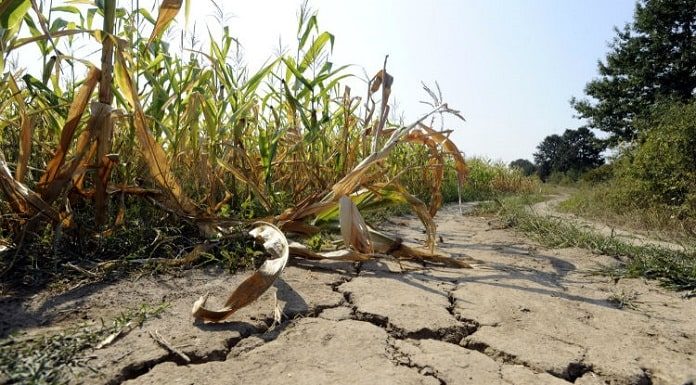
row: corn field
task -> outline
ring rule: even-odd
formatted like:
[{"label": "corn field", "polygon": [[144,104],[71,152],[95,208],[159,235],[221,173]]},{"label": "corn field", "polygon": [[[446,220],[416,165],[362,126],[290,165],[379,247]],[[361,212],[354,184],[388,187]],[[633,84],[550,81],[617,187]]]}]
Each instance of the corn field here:
[{"label": "corn field", "polygon": [[[366,89],[357,92],[340,83],[352,75],[347,66],[336,66],[330,61],[334,35],[319,29],[316,14],[304,7],[299,11],[296,46],[253,72],[236,60],[239,45],[229,28],[224,26],[222,36],[211,36],[207,47],[168,40],[167,28],[183,6],[182,1],[164,0],[154,12],[136,6],[117,7],[116,1],[75,1],[50,8],[51,2],[32,0],[3,0],[0,4],[0,84],[0,186],[2,275],[27,253],[13,252],[41,242],[55,245],[58,241],[87,239],[103,246],[127,229],[144,223],[143,213],[162,216],[196,229],[199,237],[169,262],[182,265],[205,253],[219,240],[238,236],[259,220],[295,240],[288,244],[290,256],[362,260],[387,255],[459,265],[463,264],[434,250],[436,228],[433,219],[442,204],[441,188],[445,175],[454,176],[460,189],[467,179],[467,164],[447,132],[429,127],[437,114],[461,115],[443,103],[438,89],[424,88],[432,99],[431,110],[409,125],[396,124],[389,119],[391,90],[394,80],[385,63],[368,82]],[[366,224],[360,213],[387,203],[407,204],[423,223],[428,237],[422,248],[410,247]],[[315,252],[302,245],[310,236],[340,228],[344,243],[340,251]],[[22,70],[10,62],[27,46],[40,51],[41,73]],[[98,47],[101,60],[70,56],[71,48],[86,41]]]}]

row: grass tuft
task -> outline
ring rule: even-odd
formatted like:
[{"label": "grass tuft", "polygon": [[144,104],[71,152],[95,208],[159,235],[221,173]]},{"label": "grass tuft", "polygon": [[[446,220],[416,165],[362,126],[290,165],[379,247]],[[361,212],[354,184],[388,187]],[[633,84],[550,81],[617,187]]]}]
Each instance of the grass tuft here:
[{"label": "grass tuft", "polygon": [[526,210],[523,203],[531,199],[515,197],[517,198],[499,200],[483,209],[491,212],[495,210],[505,226],[515,228],[545,246],[556,248],[575,247],[587,249],[595,253],[615,257],[622,262],[614,266],[601,267],[597,272],[617,277],[627,277],[632,278],[643,277],[660,281],[662,285],[674,290],[686,292],[685,296],[690,297],[696,296],[696,249],[675,250],[655,245],[632,245],[617,238],[600,234],[580,227],[570,222],[559,219],[537,215]]},{"label": "grass tuft", "polygon": [[81,326],[72,328],[50,335],[43,334],[26,336],[10,337],[0,342],[0,373],[6,375],[5,382],[37,385],[48,384],[63,384],[68,383],[67,374],[76,368],[90,368],[85,352],[94,348],[109,336],[126,332],[131,328],[142,326],[145,321],[153,317],[157,317],[170,306],[166,303],[162,303],[155,306],[144,304],[136,308],[125,311],[115,318],[109,326],[103,324],[99,327]]},{"label": "grass tuft", "polygon": [[594,185],[582,185],[572,193],[569,198],[560,203],[558,207],[560,211],[571,213],[590,219],[595,219],[615,226],[639,231],[656,232],[668,239],[682,242],[692,240],[696,235],[696,218],[691,214],[685,211],[684,207],[661,204],[649,204],[642,202],[635,202],[630,194],[625,194],[616,187],[609,183]]}]

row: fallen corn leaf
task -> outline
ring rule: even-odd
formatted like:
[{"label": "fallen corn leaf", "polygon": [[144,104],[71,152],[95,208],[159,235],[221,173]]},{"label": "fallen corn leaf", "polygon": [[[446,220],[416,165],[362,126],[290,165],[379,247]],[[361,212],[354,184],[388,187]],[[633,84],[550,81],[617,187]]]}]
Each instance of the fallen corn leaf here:
[{"label": "fallen corn leaf", "polygon": [[297,242],[291,242],[289,245],[291,256],[298,257],[310,260],[321,260],[325,259],[330,260],[351,261],[356,262],[366,261],[372,258],[373,255],[361,253],[354,250],[341,249],[339,250],[323,252],[315,252],[303,245]]},{"label": "fallen corn leaf", "polygon": [[240,309],[250,304],[262,295],[273,283],[283,270],[289,258],[289,248],[287,240],[283,233],[275,225],[259,222],[258,226],[248,233],[258,240],[263,241],[263,246],[273,259],[267,259],[261,267],[254,274],[239,285],[231,294],[222,309],[216,310],[211,310],[205,307],[209,294],[201,296],[193,305],[192,314],[194,318],[209,322],[219,322],[227,318]]}]

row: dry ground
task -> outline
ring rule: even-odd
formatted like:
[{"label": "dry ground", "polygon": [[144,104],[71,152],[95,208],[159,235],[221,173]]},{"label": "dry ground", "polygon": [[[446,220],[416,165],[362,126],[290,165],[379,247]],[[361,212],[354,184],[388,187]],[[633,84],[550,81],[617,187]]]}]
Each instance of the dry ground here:
[{"label": "dry ground", "polygon": [[[230,275],[215,269],[188,270],[177,276],[160,276],[121,281],[115,284],[85,286],[63,294],[0,299],[0,336],[55,330],[76,323],[111,319],[126,307],[166,302],[172,305],[158,318],[152,319],[105,348],[88,352],[90,369],[78,370],[72,379],[73,383],[103,384],[517,384],[685,384],[696,379],[696,298],[686,299],[642,279],[614,279],[587,273],[599,266],[616,262],[581,249],[545,249],[507,229],[496,229],[487,218],[460,215],[456,206],[447,206],[437,216],[442,250],[480,261],[475,269],[465,270],[403,265],[387,260],[356,265],[345,263],[317,263],[294,260],[271,291],[221,325],[195,324],[189,312],[194,301],[202,294],[212,292],[211,300],[221,304],[229,290],[249,274]],[[393,220],[389,226],[406,239],[418,242],[424,238],[417,218],[405,217]],[[148,334],[155,331],[192,361],[186,365],[179,356],[157,344]],[[270,327],[275,292],[284,316],[283,323]]]}]

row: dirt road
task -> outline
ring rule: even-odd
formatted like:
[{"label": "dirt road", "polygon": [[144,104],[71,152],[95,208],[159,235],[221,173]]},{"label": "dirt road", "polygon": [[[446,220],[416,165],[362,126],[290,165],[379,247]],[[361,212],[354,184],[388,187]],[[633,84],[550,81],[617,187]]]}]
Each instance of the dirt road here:
[{"label": "dirt road", "polygon": [[[511,231],[492,228],[487,218],[460,215],[455,205],[443,209],[437,218],[442,250],[481,261],[475,269],[463,270],[404,265],[388,260],[357,265],[346,263],[316,263],[294,260],[271,291],[221,325],[195,324],[190,314],[192,303],[202,294],[212,292],[211,301],[221,303],[230,289],[240,283],[248,274],[232,275],[212,269],[187,271],[176,277],[142,278],[105,286],[84,287],[56,297],[39,296],[23,301],[2,302],[3,334],[18,327],[24,318],[34,324],[65,325],[86,320],[109,319],[126,307],[167,302],[172,306],[156,319],[152,319],[105,348],[89,352],[92,370],[77,370],[72,382],[95,384],[564,384],[688,384],[696,378],[696,298],[687,299],[640,279],[615,280],[587,273],[601,264],[613,263],[613,259],[578,249],[549,250],[536,245]],[[390,226],[408,240],[423,241],[418,219],[407,217],[394,220]],[[190,364],[155,342],[148,333],[155,332],[191,359]],[[270,327],[275,293],[285,316],[282,324]]]},{"label": "dirt road", "polygon": [[559,212],[557,209],[558,204],[570,197],[570,194],[562,193],[553,196],[549,199],[534,205],[529,210],[537,215],[548,216],[566,221],[569,221],[583,229],[601,234],[608,237],[614,237],[626,243],[638,246],[652,245],[675,250],[685,250],[684,246],[679,244],[658,239],[659,234],[655,233],[651,234],[644,232],[630,231],[618,228],[596,221],[585,219],[569,213]]}]

